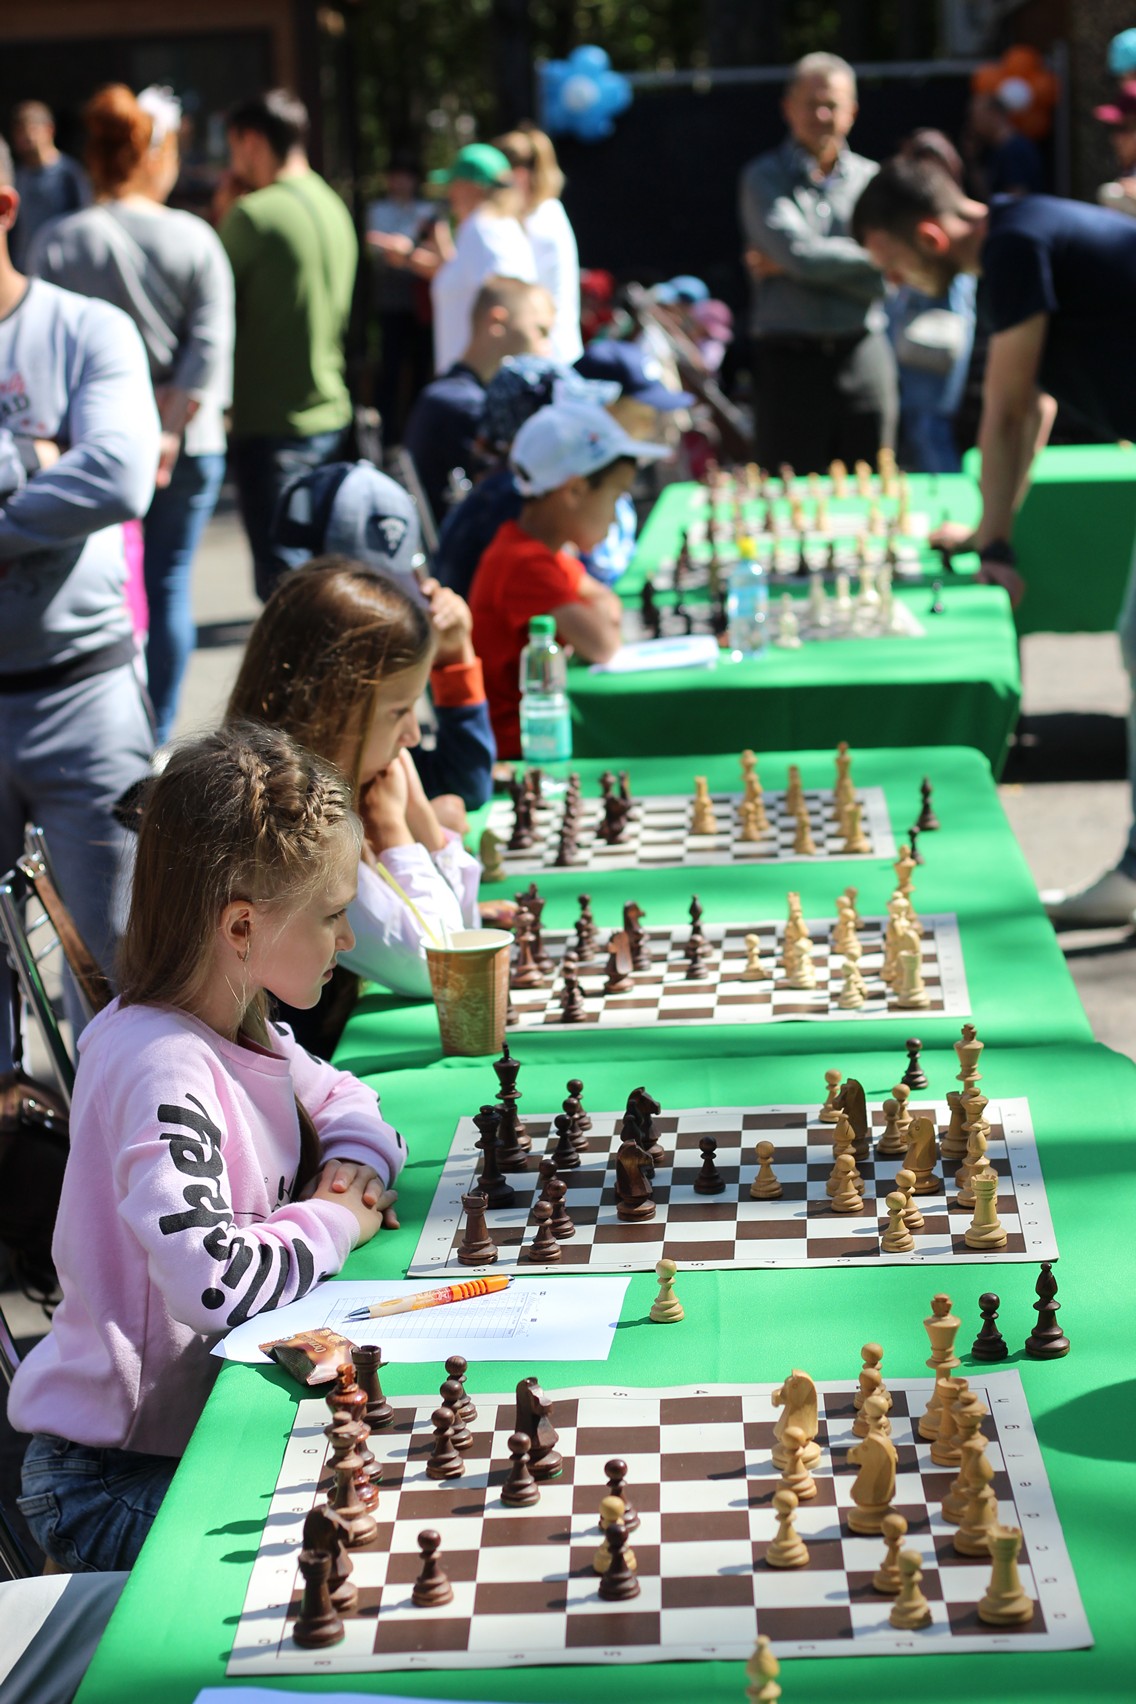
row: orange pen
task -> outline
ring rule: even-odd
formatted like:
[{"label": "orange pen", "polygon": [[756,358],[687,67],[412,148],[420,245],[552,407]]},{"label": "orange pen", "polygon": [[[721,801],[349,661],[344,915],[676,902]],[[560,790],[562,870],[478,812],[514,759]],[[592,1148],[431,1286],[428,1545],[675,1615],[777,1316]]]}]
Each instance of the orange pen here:
[{"label": "orange pen", "polygon": [[494,1276],[463,1281],[452,1285],[358,1308],[344,1316],[347,1321],[380,1317],[424,1309],[501,1291],[511,1283],[511,1277],[507,1275]]}]

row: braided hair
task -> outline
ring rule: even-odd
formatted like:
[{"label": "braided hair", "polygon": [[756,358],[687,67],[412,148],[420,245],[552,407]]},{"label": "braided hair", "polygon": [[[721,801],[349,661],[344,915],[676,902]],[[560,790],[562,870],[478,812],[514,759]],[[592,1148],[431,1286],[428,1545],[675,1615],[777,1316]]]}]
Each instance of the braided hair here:
[{"label": "braided hair", "polygon": [[[253,724],[234,724],[176,748],[148,795],[140,822],[131,907],[119,954],[120,1004],[189,1005],[207,976],[212,941],[222,912],[231,901],[246,900],[294,909],[304,904],[326,876],[329,832],[345,822],[359,832],[350,785],[332,766],[305,750],[281,730]],[[320,1144],[310,1117],[300,1104],[301,1158],[297,1188],[318,1172]],[[259,995],[246,1013],[243,1028],[253,1039],[270,1046],[264,997]]]}]

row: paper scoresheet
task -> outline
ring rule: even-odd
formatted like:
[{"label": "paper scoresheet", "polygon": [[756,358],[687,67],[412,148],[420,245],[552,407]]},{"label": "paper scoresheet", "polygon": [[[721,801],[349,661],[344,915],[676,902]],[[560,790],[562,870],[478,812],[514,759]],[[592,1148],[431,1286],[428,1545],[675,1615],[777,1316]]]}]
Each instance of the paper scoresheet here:
[{"label": "paper scoresheet", "polygon": [[431,1362],[452,1351],[472,1349],[479,1360],[600,1360],[608,1358],[629,1281],[626,1276],[569,1276],[516,1278],[507,1289],[476,1298],[378,1318],[348,1321],[345,1316],[355,1307],[412,1295],[438,1286],[418,1280],[331,1282],[320,1285],[299,1301],[252,1318],[230,1332],[212,1351],[218,1357],[249,1363],[268,1363],[259,1343],[326,1326],[340,1331],[357,1345],[378,1344],[399,1362]]}]

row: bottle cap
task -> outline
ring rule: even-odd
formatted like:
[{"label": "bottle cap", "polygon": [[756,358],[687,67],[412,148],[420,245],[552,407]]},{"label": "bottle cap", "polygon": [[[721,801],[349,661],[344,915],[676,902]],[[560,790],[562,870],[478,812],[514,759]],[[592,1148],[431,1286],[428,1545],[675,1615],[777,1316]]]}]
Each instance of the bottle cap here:
[{"label": "bottle cap", "polygon": [[529,635],[534,638],[538,637],[549,638],[554,637],[556,628],[555,618],[549,614],[531,616],[529,624]]}]

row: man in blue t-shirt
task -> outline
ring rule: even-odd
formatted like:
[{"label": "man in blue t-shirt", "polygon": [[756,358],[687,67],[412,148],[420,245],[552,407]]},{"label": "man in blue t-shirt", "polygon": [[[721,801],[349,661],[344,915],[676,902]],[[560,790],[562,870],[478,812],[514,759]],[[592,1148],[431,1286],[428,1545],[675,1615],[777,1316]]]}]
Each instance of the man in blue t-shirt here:
[{"label": "man in blue t-shirt", "polygon": [[11,125],[12,151],[16,158],[15,188],[20,198],[19,212],[9,239],[9,251],[13,264],[22,268],[36,232],[51,221],[91,204],[91,187],[81,166],[55,146],[55,121],[49,108],[40,101],[23,101],[13,111]]},{"label": "man in blue t-shirt", "polygon": [[[896,159],[887,164],[862,194],[853,217],[853,232],[889,278],[940,295],[958,273],[980,273],[991,331],[980,428],[982,517],[973,539],[951,541],[980,551],[980,579],[1005,586],[1016,604],[1026,591],[1009,541],[1015,511],[1027,491],[1034,454],[1048,433],[1045,393],[1100,434],[1115,438],[1136,437],[1136,221],[1108,210],[1044,195],[983,204],[968,198],[946,172],[934,166]],[[1081,893],[1044,896],[1053,921],[1068,927],[1124,925],[1136,916],[1136,712],[1130,712],[1129,748],[1135,822],[1120,864]],[[1126,668],[1136,684],[1136,573],[1131,572],[1119,629]]]}]

